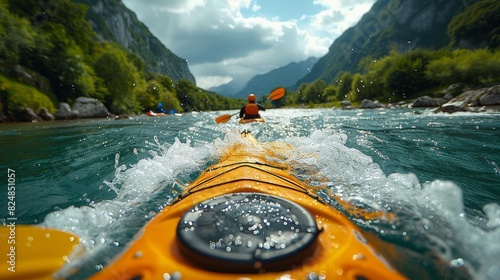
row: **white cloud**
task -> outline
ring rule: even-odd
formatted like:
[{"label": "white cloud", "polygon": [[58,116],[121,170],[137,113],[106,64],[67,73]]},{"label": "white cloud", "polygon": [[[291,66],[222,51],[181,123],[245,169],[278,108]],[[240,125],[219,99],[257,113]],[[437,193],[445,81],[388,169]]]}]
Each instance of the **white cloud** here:
[{"label": "white cloud", "polygon": [[269,17],[259,16],[243,16],[242,11],[258,13],[265,7],[252,0],[221,0],[217,1],[199,0],[122,0],[126,5],[137,14],[139,19],[147,25],[152,33],[160,39],[166,47],[182,58],[189,60],[189,66],[197,81],[198,86],[207,89],[220,83],[225,83],[231,80],[247,80],[257,74],[261,74],[294,61],[301,61],[310,56],[320,57],[327,53],[329,47],[336,37],[359,20],[361,16],[369,9],[375,0],[367,0],[351,2],[346,0],[336,1],[326,0],[313,2],[325,8],[317,15],[305,15],[300,18],[284,21],[280,21],[278,16]]},{"label": "white cloud", "polygon": [[210,88],[215,87],[219,85],[228,83],[232,81],[233,79],[232,77],[228,76],[217,76],[203,75],[205,76],[201,76],[199,81],[198,82],[197,80],[198,84],[202,84],[205,85],[205,88]]}]

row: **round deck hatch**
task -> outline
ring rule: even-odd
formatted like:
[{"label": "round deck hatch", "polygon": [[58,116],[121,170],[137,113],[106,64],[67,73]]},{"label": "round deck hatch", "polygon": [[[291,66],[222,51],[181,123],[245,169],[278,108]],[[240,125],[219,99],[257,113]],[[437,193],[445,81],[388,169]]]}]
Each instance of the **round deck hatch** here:
[{"label": "round deck hatch", "polygon": [[212,198],[196,205],[184,214],[177,226],[177,237],[180,244],[181,252],[191,261],[210,270],[221,271],[235,271],[276,270],[287,269],[301,261],[311,252],[319,231],[314,219],[308,211],[298,204],[279,197],[256,193],[234,193]]}]

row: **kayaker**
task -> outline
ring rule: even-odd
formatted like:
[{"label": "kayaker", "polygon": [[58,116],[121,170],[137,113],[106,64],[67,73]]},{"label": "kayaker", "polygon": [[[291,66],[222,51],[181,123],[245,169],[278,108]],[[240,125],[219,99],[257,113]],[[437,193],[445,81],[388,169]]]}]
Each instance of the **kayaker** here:
[{"label": "kayaker", "polygon": [[163,105],[162,102],[159,102],[156,111],[155,109],[155,113],[166,113],[166,111],[167,110],[163,109]]},{"label": "kayaker", "polygon": [[247,104],[241,108],[240,112],[239,117],[245,119],[250,119],[261,118],[260,113],[259,115],[259,110],[261,110],[265,111],[266,109],[260,104],[256,103],[256,98],[254,94],[249,94],[248,97],[248,104]]}]

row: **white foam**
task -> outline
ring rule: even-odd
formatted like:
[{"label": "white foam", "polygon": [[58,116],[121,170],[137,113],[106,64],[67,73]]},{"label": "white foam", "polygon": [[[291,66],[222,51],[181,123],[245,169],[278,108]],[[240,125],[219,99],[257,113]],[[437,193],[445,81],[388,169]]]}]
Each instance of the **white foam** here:
[{"label": "white foam", "polygon": [[[373,211],[383,211],[382,205],[386,205],[389,210],[401,205],[414,211],[411,215],[420,220],[421,229],[417,232],[426,235],[419,237],[428,241],[436,248],[427,248],[436,251],[444,261],[449,262],[450,267],[466,267],[475,279],[490,279],[488,275],[492,274],[498,276],[497,270],[500,266],[500,204],[489,204],[484,206],[483,210],[486,215],[488,229],[480,228],[469,221],[465,213],[462,190],[454,182],[437,179],[421,184],[416,175],[411,173],[405,174],[396,173],[386,176],[377,164],[373,163],[371,158],[358,150],[346,147],[346,135],[325,131],[316,131],[310,137],[294,138],[285,140],[296,148],[298,166],[318,168],[321,176],[325,176],[331,180],[333,192],[344,200],[370,207]],[[410,229],[415,221],[399,221],[399,223],[407,223]],[[464,252],[463,256],[456,257],[457,252]],[[382,229],[379,234],[384,234]]]}]

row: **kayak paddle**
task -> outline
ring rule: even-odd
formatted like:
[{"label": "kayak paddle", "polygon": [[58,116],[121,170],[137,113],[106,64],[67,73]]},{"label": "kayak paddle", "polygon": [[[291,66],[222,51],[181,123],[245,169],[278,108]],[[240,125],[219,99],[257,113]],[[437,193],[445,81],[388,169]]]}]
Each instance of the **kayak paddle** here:
[{"label": "kayak paddle", "polygon": [[221,123],[225,123],[231,119],[231,117],[236,115],[240,113],[238,112],[239,113],[232,114],[228,114],[222,115],[216,118],[215,121],[215,122],[219,124]]},{"label": "kayak paddle", "polygon": [[[268,98],[271,100],[275,101],[284,97],[285,93],[285,88],[281,87],[278,88],[274,90],[270,93]],[[231,119],[231,117],[236,115],[240,112],[233,114],[228,114],[222,115],[216,118],[215,121],[217,124],[224,123],[225,123]]]},{"label": "kayak paddle", "polygon": [[282,98],[285,94],[285,89],[283,87],[279,87],[270,93],[269,98],[270,99],[274,101],[275,101]]}]

